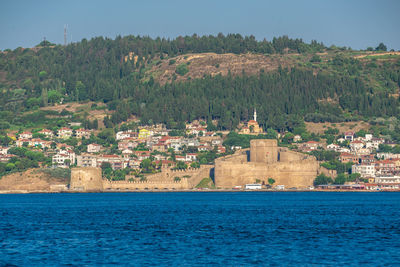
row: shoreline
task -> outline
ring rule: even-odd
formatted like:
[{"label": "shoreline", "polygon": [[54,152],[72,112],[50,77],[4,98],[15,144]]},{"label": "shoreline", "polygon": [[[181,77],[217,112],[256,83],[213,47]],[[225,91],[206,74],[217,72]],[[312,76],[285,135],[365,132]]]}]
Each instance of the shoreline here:
[{"label": "shoreline", "polygon": [[32,191],[24,190],[1,190],[0,194],[4,195],[9,194],[44,194],[44,193],[48,194],[69,193],[73,194],[76,193],[172,193],[195,192],[201,192],[199,193],[211,192],[215,193],[222,192],[273,192],[271,193],[280,192],[400,192],[400,190],[331,190],[327,189],[321,190],[313,189],[315,190],[272,190],[268,189],[262,190],[245,190],[223,189],[201,189],[203,190],[195,189],[189,189],[185,190],[115,190],[93,191],[80,191],[74,190],[56,191],[36,190]]}]

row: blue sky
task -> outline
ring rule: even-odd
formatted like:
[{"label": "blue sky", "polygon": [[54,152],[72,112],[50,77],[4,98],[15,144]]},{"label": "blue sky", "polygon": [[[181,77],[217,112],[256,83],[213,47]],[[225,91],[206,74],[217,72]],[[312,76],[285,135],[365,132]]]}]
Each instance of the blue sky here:
[{"label": "blue sky", "polygon": [[41,42],[45,36],[49,41],[61,44],[64,42],[64,25],[68,24],[68,42],[76,42],[84,38],[89,39],[96,36],[102,36],[114,38],[118,35],[143,35],[167,37],[173,38],[180,35],[229,33],[252,34],[257,38],[270,40],[275,36],[287,35],[292,38],[301,38],[308,42],[313,39],[321,41],[326,45],[350,46],[354,49],[364,49],[369,46],[376,47],[381,41],[390,49],[400,50],[400,0],[337,0],[333,1],[323,0],[284,0],[264,1],[248,0],[244,1],[230,0],[185,0],[143,0],[139,1],[119,0],[110,1],[100,0],[68,0],[64,1],[52,0],[2,0],[0,12],[0,49],[23,47],[31,47]]}]

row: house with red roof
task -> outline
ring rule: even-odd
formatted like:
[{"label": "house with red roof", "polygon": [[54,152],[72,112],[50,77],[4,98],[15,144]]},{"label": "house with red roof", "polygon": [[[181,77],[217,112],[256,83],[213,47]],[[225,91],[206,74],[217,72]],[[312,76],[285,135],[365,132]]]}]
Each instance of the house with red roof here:
[{"label": "house with red roof", "polygon": [[42,129],[42,130],[38,132],[38,133],[43,135],[48,138],[53,138],[54,136],[54,135],[53,131],[52,131],[48,129]]},{"label": "house with red roof", "polygon": [[359,161],[359,156],[349,153],[348,153],[345,152],[340,154],[339,159],[342,163],[352,162],[354,163],[358,163]]},{"label": "house with red roof", "polygon": [[28,131],[24,131],[26,132],[21,132],[23,133],[19,134],[19,138],[17,139],[31,139],[32,137],[32,133]]},{"label": "house with red roof", "polygon": [[57,133],[58,137],[63,139],[67,139],[71,137],[73,134],[73,130],[69,128],[65,127],[62,128],[57,131]]},{"label": "house with red roof", "polygon": [[81,128],[77,130],[76,130],[75,134],[78,139],[83,139],[81,138],[89,139],[91,135],[92,131],[82,128]]}]

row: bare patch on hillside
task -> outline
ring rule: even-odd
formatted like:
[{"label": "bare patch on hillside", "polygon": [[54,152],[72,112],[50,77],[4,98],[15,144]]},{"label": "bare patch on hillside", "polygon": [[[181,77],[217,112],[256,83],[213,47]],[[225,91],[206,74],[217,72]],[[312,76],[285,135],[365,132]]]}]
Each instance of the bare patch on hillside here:
[{"label": "bare patch on hillside", "polygon": [[370,56],[378,56],[395,55],[400,55],[400,51],[393,51],[389,52],[377,52],[379,53],[373,52],[366,52],[368,53],[361,55],[357,55],[353,57],[355,58],[364,58]]},{"label": "bare patch on hillside", "polygon": [[[287,56],[277,55],[245,54],[240,54],[240,55],[229,53],[225,54],[207,53],[202,53],[200,54],[191,54],[181,55],[176,57],[163,60],[160,64],[154,66],[146,72],[148,75],[152,75],[154,79],[162,84],[172,81],[175,75],[177,81],[186,80],[189,78],[200,78],[206,75],[216,76],[217,75],[228,75],[229,71],[233,75],[238,75],[244,72],[247,74],[258,74],[262,68],[265,72],[276,70],[279,66],[286,67],[290,67],[294,65],[295,61],[293,57],[296,54],[291,54]],[[189,72],[182,76],[175,73],[176,67],[181,64],[187,64]],[[176,61],[170,65],[170,61]]]},{"label": "bare patch on hillside", "polygon": [[330,127],[339,129],[339,133],[343,133],[347,131],[352,131],[356,132],[362,129],[364,130],[368,130],[370,126],[367,122],[361,121],[357,121],[353,122],[332,123],[327,122],[323,123],[321,123],[305,122],[307,130],[307,131],[318,134],[322,134]]},{"label": "bare patch on hillside", "polygon": [[50,110],[60,112],[65,109],[66,110],[75,114],[80,114],[85,117],[89,120],[93,120],[97,119],[99,124],[99,128],[104,128],[103,120],[105,116],[111,115],[114,112],[107,109],[93,109],[91,108],[92,104],[97,104],[97,107],[106,107],[105,103],[93,102],[82,103],[74,102],[70,102],[70,103],[54,105],[55,106],[50,106],[41,108],[41,110]]}]

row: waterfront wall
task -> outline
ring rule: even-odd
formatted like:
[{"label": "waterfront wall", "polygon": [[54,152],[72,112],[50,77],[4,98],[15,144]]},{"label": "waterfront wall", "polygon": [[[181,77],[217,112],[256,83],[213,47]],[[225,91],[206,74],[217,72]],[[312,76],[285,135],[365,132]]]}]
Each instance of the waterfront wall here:
[{"label": "waterfront wall", "polygon": [[[111,181],[101,178],[101,169],[92,167],[83,167],[71,169],[71,177],[70,190],[75,191],[86,191],[121,190],[136,190],[171,189],[175,189],[179,190],[192,189],[204,178],[210,177],[210,172],[214,165],[203,165],[199,168],[190,168],[186,170],[178,170],[164,169],[162,172],[146,176],[146,180],[144,182],[139,180],[133,176],[127,176],[125,181]],[[130,177],[134,180],[129,181]],[[177,176],[179,179],[175,180]]]},{"label": "waterfront wall", "polygon": [[[245,184],[254,183],[258,180],[268,185],[268,178],[273,178],[275,181],[274,185],[284,185],[288,188],[293,187],[304,188],[312,185],[315,178],[321,171],[319,164],[315,157],[292,151],[286,148],[278,148],[275,140],[251,140],[250,151],[246,150],[240,151],[233,155],[217,159],[215,162],[215,183],[217,187],[229,189],[235,186],[245,186]],[[247,160],[248,153],[250,153],[250,161]]]}]

